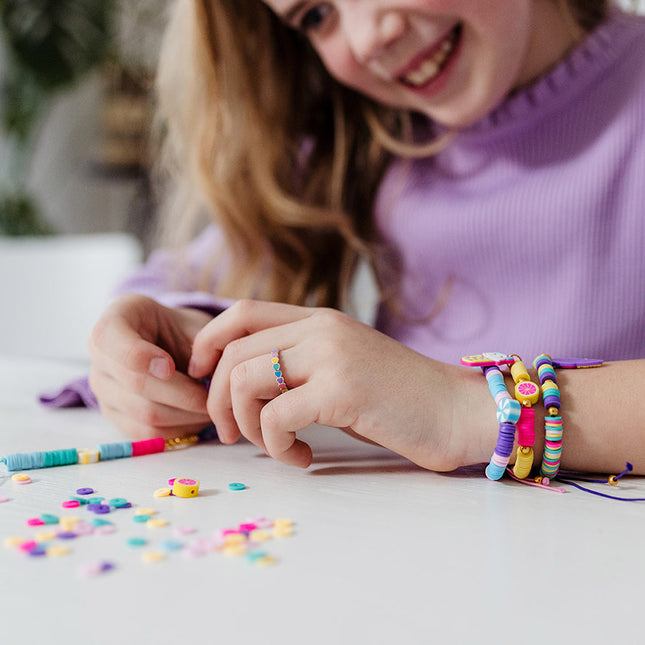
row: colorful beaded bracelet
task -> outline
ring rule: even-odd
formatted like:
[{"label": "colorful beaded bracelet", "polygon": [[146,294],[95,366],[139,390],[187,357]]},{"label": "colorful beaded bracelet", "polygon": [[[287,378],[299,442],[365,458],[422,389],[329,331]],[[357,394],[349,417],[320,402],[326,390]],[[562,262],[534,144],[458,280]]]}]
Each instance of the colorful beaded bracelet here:
[{"label": "colorful beaded bracelet", "polygon": [[492,480],[499,480],[503,475],[510,459],[514,442],[516,426],[522,411],[521,404],[509,395],[499,365],[508,365],[513,363],[514,359],[506,354],[491,352],[484,354],[462,357],[461,364],[473,367],[481,367],[486,378],[490,392],[497,406],[497,419],[499,423],[498,437],[496,447],[486,470],[486,476]]},{"label": "colorful beaded bracelet", "polygon": [[539,400],[540,388],[531,380],[525,365],[518,355],[512,355],[515,359],[511,367],[511,374],[515,383],[515,397],[522,405],[520,418],[517,423],[518,441],[516,460],[513,470],[514,475],[520,479],[525,479],[530,473],[533,463],[534,453],[533,448],[535,441],[535,411],[531,406]]},{"label": "colorful beaded bracelet", "polygon": [[556,373],[549,355],[541,353],[533,362],[533,366],[537,371],[542,390],[544,408],[546,412],[545,419],[545,437],[543,457],[539,477],[535,480],[545,485],[549,485],[549,480],[555,477],[559,471],[562,449],[563,429],[562,418],[560,413],[561,407],[560,391],[557,385]]}]

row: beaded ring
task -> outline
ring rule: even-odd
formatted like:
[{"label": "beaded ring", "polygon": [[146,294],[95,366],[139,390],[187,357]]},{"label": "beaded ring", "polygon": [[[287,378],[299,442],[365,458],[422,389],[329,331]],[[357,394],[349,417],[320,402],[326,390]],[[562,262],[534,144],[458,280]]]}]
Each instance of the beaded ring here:
[{"label": "beaded ring", "polygon": [[531,381],[525,365],[518,355],[513,355],[516,359],[511,367],[511,374],[515,383],[515,397],[522,404],[521,415],[517,423],[518,437],[518,445],[516,461],[512,471],[518,479],[525,479],[529,474],[533,464],[533,448],[535,441],[534,418],[535,412],[531,406],[538,401],[540,391],[539,387]]},{"label": "beaded ring", "polygon": [[275,375],[277,384],[281,394],[288,391],[282,372],[279,361],[279,350],[275,349],[271,351],[271,360]]},{"label": "beaded ring", "polygon": [[535,358],[533,365],[538,373],[543,395],[543,403],[546,411],[545,422],[545,439],[540,481],[545,485],[558,474],[562,449],[563,427],[560,413],[561,405],[560,392],[557,385],[556,376],[551,357],[546,354],[542,354]]}]

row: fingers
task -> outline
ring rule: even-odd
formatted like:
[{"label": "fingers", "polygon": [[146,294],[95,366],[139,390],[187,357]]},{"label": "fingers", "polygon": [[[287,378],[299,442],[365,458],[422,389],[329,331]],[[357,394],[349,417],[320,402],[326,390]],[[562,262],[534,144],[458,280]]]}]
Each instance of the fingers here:
[{"label": "fingers", "polygon": [[[94,362],[105,358],[118,357],[119,362],[127,369],[135,372],[148,373],[158,379],[165,380],[171,378],[175,371],[175,364],[173,358],[165,350],[146,339],[141,335],[139,318],[140,312],[136,306],[129,310],[120,305],[124,301],[119,301],[106,311],[93,328],[88,344],[91,357]],[[150,307],[157,307],[161,306],[146,298],[142,303]]]},{"label": "fingers", "polygon": [[168,380],[162,381],[147,374],[128,370],[117,361],[107,358],[99,365],[93,365],[90,374],[90,385],[95,393],[104,399],[118,401],[122,392],[131,393],[145,399],[188,412],[207,414],[206,406],[208,393],[204,384],[195,381],[180,372],[175,372]]},{"label": "fingers", "polygon": [[[230,373],[230,398],[220,396],[219,399],[228,411],[229,421],[225,428],[229,428],[234,424],[230,436],[239,436],[240,433],[256,445],[265,450],[260,424],[260,416],[262,409],[268,401],[280,394],[270,354],[263,354],[236,365]],[[225,429],[220,434],[228,434]]]},{"label": "fingers", "polygon": [[281,395],[264,406],[260,416],[260,425],[266,451],[270,456],[284,463],[304,468],[308,467],[312,461],[312,452],[310,446],[296,437],[296,432],[305,428],[318,419],[320,412],[315,402],[316,398],[314,388],[311,384],[306,384],[296,389],[291,390]]},{"label": "fingers", "polygon": [[[295,433],[316,421],[320,414],[316,404],[318,399],[311,385],[306,383],[280,394],[274,371],[270,359],[270,354],[265,354],[251,359],[235,367],[231,374],[231,411],[240,433],[271,456],[285,463],[301,467],[309,466],[312,459],[311,449],[307,444],[297,439]],[[281,363],[285,362],[286,351],[281,355]],[[298,383],[298,379],[294,374],[294,381]]]},{"label": "fingers", "polygon": [[[218,435],[223,443],[232,443],[240,437],[241,429],[237,422],[232,401],[232,391],[236,386],[238,405],[234,407],[238,414],[242,414],[240,401],[258,399],[266,401],[274,397],[279,393],[268,347],[274,347],[273,343],[285,344],[297,341],[299,335],[298,322],[283,325],[278,328],[266,329],[241,339],[229,343],[222,354],[211,381],[207,405],[212,420],[218,429]],[[302,368],[307,364],[303,361],[294,360],[294,365],[300,366],[297,371],[285,371],[284,376],[288,386],[294,387],[306,381],[307,373]],[[280,353],[281,360],[289,350],[284,348]]]},{"label": "fingers", "polygon": [[223,350],[228,344],[237,339],[271,328],[277,327],[309,317],[316,311],[315,309],[277,303],[255,301],[249,300],[241,300],[219,315],[198,333],[193,344],[193,349],[188,374],[194,378],[200,378],[212,374]]}]

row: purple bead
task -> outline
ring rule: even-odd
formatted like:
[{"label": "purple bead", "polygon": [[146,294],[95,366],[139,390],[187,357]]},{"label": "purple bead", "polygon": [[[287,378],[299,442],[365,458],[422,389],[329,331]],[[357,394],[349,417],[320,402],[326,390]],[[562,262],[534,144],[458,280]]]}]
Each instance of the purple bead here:
[{"label": "purple bead", "polygon": [[109,505],[99,504],[95,510],[93,511],[97,514],[104,514],[109,513],[111,509]]},{"label": "purple bead", "polygon": [[35,557],[42,556],[46,555],[46,548],[40,545],[39,545],[28,551],[28,555],[31,556]]},{"label": "purple bead", "polygon": [[514,443],[515,431],[515,426],[514,424],[503,422],[505,423],[500,423],[497,443],[495,451],[498,455],[505,457],[510,457]]},{"label": "purple bead", "polygon": [[73,539],[77,537],[77,534],[73,532],[59,532],[56,536],[60,539]]},{"label": "purple bead", "polygon": [[87,487],[85,488],[80,488],[75,491],[79,495],[89,495],[94,493],[94,489]]}]

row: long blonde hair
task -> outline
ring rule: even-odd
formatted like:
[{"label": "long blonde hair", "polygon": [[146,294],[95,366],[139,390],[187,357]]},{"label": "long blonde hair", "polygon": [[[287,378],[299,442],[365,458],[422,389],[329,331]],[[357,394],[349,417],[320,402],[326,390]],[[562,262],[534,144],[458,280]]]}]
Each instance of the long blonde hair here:
[{"label": "long blonde hair", "polygon": [[[209,269],[218,271],[217,294],[228,297],[253,297],[297,304],[342,307],[354,271],[361,256],[373,263],[379,256],[372,229],[372,212],[377,188],[393,154],[412,153],[413,114],[384,107],[332,80],[304,36],[286,27],[260,0],[175,0],[161,52],[157,84],[161,150],[159,155],[162,183],[167,188],[163,229],[175,240],[188,240],[205,221],[216,220],[225,243]],[[607,11],[607,0],[558,0],[569,5],[572,17],[586,31],[599,22]]]}]

